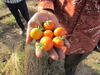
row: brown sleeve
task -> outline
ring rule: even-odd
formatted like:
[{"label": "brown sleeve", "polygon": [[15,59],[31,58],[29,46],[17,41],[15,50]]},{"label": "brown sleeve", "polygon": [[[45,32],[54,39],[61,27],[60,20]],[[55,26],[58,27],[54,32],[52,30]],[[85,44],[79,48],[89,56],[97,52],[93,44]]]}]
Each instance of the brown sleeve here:
[{"label": "brown sleeve", "polygon": [[54,0],[38,0],[38,11],[42,10],[43,9],[50,9],[54,10],[54,2],[53,4]]}]

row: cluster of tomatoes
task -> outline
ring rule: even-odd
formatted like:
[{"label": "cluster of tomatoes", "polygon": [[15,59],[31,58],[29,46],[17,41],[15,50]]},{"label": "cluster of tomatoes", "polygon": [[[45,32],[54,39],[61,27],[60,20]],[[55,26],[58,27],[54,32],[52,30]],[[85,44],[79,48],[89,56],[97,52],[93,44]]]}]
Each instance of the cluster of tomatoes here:
[{"label": "cluster of tomatoes", "polygon": [[[44,22],[43,25],[42,25],[41,24],[40,28],[33,28],[30,33],[31,38],[33,38],[35,40],[40,40],[40,42],[38,46],[39,46],[43,49],[41,50],[50,51],[53,47],[60,48],[64,47],[64,42],[62,37],[66,34],[67,34],[66,30],[62,27],[59,27],[55,28],[55,24],[52,20],[48,20]],[[42,29],[45,29],[43,30],[41,30],[41,29],[41,26],[44,27]]]}]

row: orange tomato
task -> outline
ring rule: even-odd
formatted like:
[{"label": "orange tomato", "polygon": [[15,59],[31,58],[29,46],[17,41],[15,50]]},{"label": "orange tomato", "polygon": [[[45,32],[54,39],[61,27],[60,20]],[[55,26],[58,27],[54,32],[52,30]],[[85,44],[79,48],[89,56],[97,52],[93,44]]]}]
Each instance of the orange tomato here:
[{"label": "orange tomato", "polygon": [[43,46],[45,48],[42,48],[46,51],[48,51],[52,49],[53,47],[53,43],[51,38],[47,37],[42,37],[44,38],[41,38],[40,42]]},{"label": "orange tomato", "polygon": [[54,34],[56,37],[60,37],[65,35],[66,34],[67,34],[66,30],[62,27],[59,27],[54,30]]},{"label": "orange tomato", "polygon": [[33,28],[30,33],[31,38],[36,39],[34,40],[38,40],[42,37],[43,33],[39,28]]},{"label": "orange tomato", "polygon": [[59,38],[60,37],[56,37],[54,38],[53,39],[53,45],[57,48],[62,48],[64,45],[64,41]]},{"label": "orange tomato", "polygon": [[47,30],[45,31],[44,31],[43,35],[48,37],[53,38],[53,32],[51,30]]},{"label": "orange tomato", "polygon": [[47,20],[44,24],[43,26],[45,30],[54,30],[55,24],[52,20]]}]

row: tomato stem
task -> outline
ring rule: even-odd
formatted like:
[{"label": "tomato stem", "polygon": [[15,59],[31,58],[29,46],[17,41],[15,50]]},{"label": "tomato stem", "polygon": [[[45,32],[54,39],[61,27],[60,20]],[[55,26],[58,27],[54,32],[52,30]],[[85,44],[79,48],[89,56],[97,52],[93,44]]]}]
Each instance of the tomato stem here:
[{"label": "tomato stem", "polygon": [[49,24],[50,24],[50,21],[47,17],[46,23]]},{"label": "tomato stem", "polygon": [[44,30],[43,26],[41,25],[38,19],[37,18],[36,23],[40,25],[38,27],[40,30]]},{"label": "tomato stem", "polygon": [[63,36],[62,37],[58,37],[58,39],[62,40],[66,38]]},{"label": "tomato stem", "polygon": [[41,51],[45,48],[44,47],[42,43],[39,43],[35,46],[38,46],[40,51]]}]

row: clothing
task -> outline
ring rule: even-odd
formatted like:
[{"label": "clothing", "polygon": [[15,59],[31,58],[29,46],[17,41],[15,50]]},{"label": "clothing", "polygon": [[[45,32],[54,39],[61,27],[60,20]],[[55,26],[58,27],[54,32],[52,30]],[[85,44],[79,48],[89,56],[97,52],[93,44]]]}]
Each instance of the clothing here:
[{"label": "clothing", "polygon": [[67,32],[68,32],[67,36],[67,40],[70,42],[71,46],[67,51],[66,55],[67,54],[78,54],[91,52],[93,50],[100,39],[100,3],[99,5],[100,1],[98,0],[39,0],[38,9],[39,10],[43,9],[47,9],[47,8],[51,9],[55,11],[55,15],[56,15],[59,21],[64,28],[66,28]]},{"label": "clothing", "polygon": [[90,54],[91,53],[87,53],[85,54],[78,54],[66,55],[64,67],[65,67],[65,75],[75,75],[75,72],[78,64]]},{"label": "clothing", "polygon": [[23,1],[21,2],[16,4],[12,4],[6,3],[7,6],[15,18],[19,26],[23,31],[25,27],[24,26],[21,20],[21,18],[19,12],[19,10],[26,21],[27,23],[29,20],[29,16],[27,6],[25,1]]},{"label": "clothing", "polygon": [[50,9],[54,10],[55,14],[57,17],[59,21],[64,28],[66,28],[67,32],[68,32],[66,40],[67,39],[71,45],[68,49],[66,53],[67,54],[65,58],[65,75],[75,75],[75,71],[77,66],[84,58],[85,57],[92,51],[100,39],[100,8],[99,4],[100,6],[100,1],[98,0],[39,0],[38,7],[38,9],[39,11],[43,9]]},{"label": "clothing", "polygon": [[20,2],[24,0],[2,0],[6,3],[15,4]]}]

